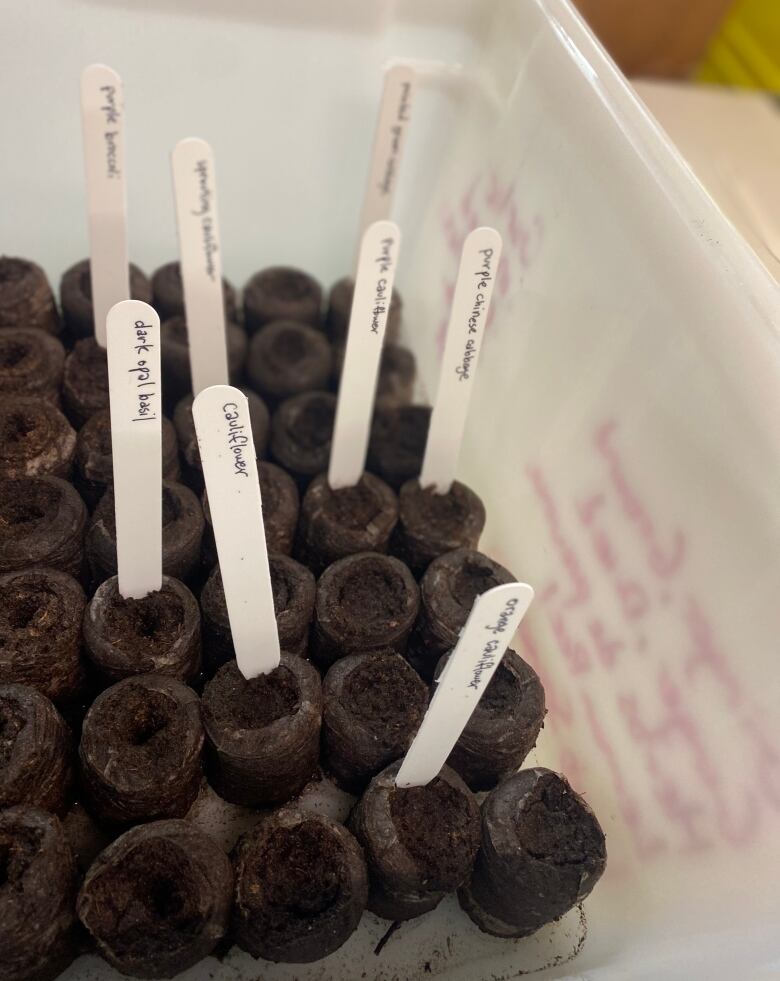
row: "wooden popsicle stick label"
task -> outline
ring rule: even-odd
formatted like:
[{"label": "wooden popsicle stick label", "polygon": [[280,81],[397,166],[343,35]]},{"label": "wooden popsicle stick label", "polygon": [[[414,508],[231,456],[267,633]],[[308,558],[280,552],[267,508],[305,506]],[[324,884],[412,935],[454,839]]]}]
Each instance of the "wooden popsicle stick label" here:
[{"label": "wooden popsicle stick label", "polygon": [[355,486],[364,471],[378,373],[400,245],[400,231],[392,221],[378,221],[369,226],[362,239],[334,425],[328,480],[333,489]]},{"label": "wooden popsicle stick label", "polygon": [[422,488],[433,487],[436,492],[443,494],[449,491],[455,477],[489,309],[502,249],[502,238],[493,227],[481,227],[472,231],[464,241],[449,320],[436,398],[433,407],[420,479]]},{"label": "wooden popsicle stick label", "polygon": [[106,65],[94,64],[84,69],[81,78],[81,108],[90,250],[90,267],[95,336],[101,346],[106,347],[106,319],[109,311],[115,304],[130,298],[126,194],[124,170],[124,113],[122,81],[117,73]]},{"label": "wooden popsicle stick label", "polygon": [[534,592],[528,584],[510,583],[492,588],[477,598],[457,643],[440,677],[428,710],[399,770],[395,783],[400,787],[423,786],[438,775],[471,716],[512,640],[517,629],[532,601]]},{"label": "wooden popsicle stick label", "polygon": [[407,128],[410,120],[416,82],[416,72],[412,66],[405,64],[395,64],[386,69],[375,134],[367,183],[362,208],[359,229],[360,240],[368,227],[376,221],[390,218],[398,179]]},{"label": "wooden popsicle stick label", "polygon": [[228,364],[214,160],[211,147],[203,139],[190,138],[179,141],[172,153],[172,168],[181,268],[193,390],[196,395],[207,386],[228,384]]},{"label": "wooden popsicle stick label", "polygon": [[159,317],[151,306],[140,301],[126,300],[111,307],[107,319],[107,355],[109,384],[119,593],[126,598],[140,598],[162,587],[162,504],[161,389]]},{"label": "wooden popsicle stick label", "polygon": [[225,385],[208,387],[197,395],[193,404],[193,414],[237,664],[243,676],[248,679],[275,669],[280,663],[280,648],[264,528],[260,487],[247,398],[239,389]]}]

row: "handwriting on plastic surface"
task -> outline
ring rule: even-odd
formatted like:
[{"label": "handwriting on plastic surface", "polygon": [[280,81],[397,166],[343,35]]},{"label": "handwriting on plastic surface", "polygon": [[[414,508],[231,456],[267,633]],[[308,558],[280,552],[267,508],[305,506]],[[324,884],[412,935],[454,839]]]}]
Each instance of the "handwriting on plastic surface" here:
[{"label": "handwriting on plastic surface", "polygon": [[[691,546],[681,529],[661,530],[632,474],[621,449],[619,423],[610,419],[595,428],[590,446],[602,476],[592,488],[567,500],[558,495],[541,466],[530,466],[525,472],[542,514],[560,573],[539,586],[539,607],[567,669],[564,676],[551,670],[552,654],[541,654],[538,639],[526,620],[521,626],[522,654],[543,675],[550,721],[560,745],[560,761],[575,785],[588,786],[588,762],[578,748],[583,727],[590,731],[591,741],[610,778],[617,805],[638,857],[644,860],[670,852],[708,849],[720,842],[742,847],[756,838],[765,808],[780,810],[780,754],[748,699],[738,676],[716,640],[716,632],[706,612],[706,600],[692,593],[683,578]],[[725,767],[708,724],[712,724],[712,705],[717,703],[719,731],[734,732],[734,750],[746,763],[736,772]],[[605,596],[595,597],[596,579],[602,591],[606,582],[614,615],[603,616]],[[631,661],[642,658],[642,685],[631,676]],[[627,747],[640,763],[627,767],[621,748]],[[652,625],[654,637],[668,635],[672,649],[647,636]],[[696,701],[704,699],[709,709],[699,717],[695,711]],[[597,685],[600,671],[612,675],[608,684]],[[589,563],[599,570],[597,578],[588,574]],[[615,723],[621,728],[620,740],[615,740]],[[642,802],[649,792],[654,806]]]},{"label": "handwriting on plastic surface", "polygon": [[197,179],[198,195],[198,208],[191,211],[192,215],[201,219],[202,241],[204,264],[204,270],[209,279],[213,282],[217,279],[217,272],[214,257],[219,248],[216,237],[215,226],[212,205],[213,192],[210,181],[209,160],[201,159],[196,162],[194,170]]},{"label": "handwriting on plastic surface", "polygon": [[398,89],[398,97],[395,106],[394,118],[391,123],[386,148],[386,155],[382,176],[377,186],[377,190],[384,196],[391,194],[398,170],[398,160],[401,151],[402,139],[405,124],[409,121],[411,110],[411,91],[412,85],[410,80],[401,80]]},{"label": "handwriting on plastic surface", "polygon": [[114,85],[107,84],[100,87],[100,91],[104,97],[104,101],[100,108],[104,115],[106,127],[104,134],[106,154],[106,176],[111,179],[117,179],[121,177],[121,168],[120,153],[118,145],[120,134],[118,129],[109,127],[115,127],[119,124],[121,117],[120,109],[117,100],[117,91]]},{"label": "handwriting on plastic surface", "polygon": [[249,440],[249,435],[244,431],[247,427],[241,420],[241,414],[236,402],[227,402],[221,407],[227,424],[227,440],[230,451],[233,456],[233,472],[234,476],[248,477],[248,462],[245,455]]},{"label": "handwriting on plastic surface", "polygon": [[133,347],[136,358],[136,364],[127,370],[135,376],[136,386],[136,414],[131,421],[136,422],[156,420],[157,416],[154,410],[158,382],[153,373],[153,362],[149,356],[154,350],[155,346],[149,338],[153,331],[152,325],[145,323],[142,319],[134,322],[135,340]]}]

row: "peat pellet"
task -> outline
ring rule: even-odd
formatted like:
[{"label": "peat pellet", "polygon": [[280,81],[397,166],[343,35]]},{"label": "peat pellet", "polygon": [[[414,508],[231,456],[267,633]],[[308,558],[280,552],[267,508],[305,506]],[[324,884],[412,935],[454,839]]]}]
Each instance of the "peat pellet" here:
[{"label": "peat pellet", "polygon": [[332,372],[332,353],[330,344],[322,332],[307,324],[291,321],[277,321],[268,324],[258,331],[251,340],[247,362],[247,376],[252,387],[272,406],[287,398],[309,391],[326,389]]},{"label": "peat pellet", "polygon": [[[383,348],[380,360],[374,404],[376,408],[390,408],[410,404],[413,400],[416,377],[416,361],[413,352],[405,347],[387,342]],[[333,349],[334,372],[333,379],[336,390],[338,390],[345,352],[345,346],[338,346]]]},{"label": "peat pellet", "polygon": [[507,778],[487,797],[482,806],[482,841],[471,878],[459,891],[460,905],[482,931],[501,937],[525,937],[560,917],[588,896],[604,871],[606,864],[605,836],[592,810],[563,777],[545,768],[525,769]]},{"label": "peat pellet", "polygon": [[[258,461],[257,466],[261,496],[264,531],[268,551],[281,554],[291,554],[299,516],[300,496],[296,483],[281,467],[267,461]],[[207,494],[204,489],[201,499],[206,523],[202,551],[202,562],[207,569],[213,568],[217,561],[217,554]]]},{"label": "peat pellet", "polygon": [[70,804],[74,779],[73,756],[74,750],[72,737],[67,725],[51,701],[31,686],[18,684],[0,684],[0,810],[20,803],[63,815]]},{"label": "peat pellet", "polygon": [[[164,481],[162,487],[162,551],[163,573],[186,583],[196,576],[198,571],[204,520],[201,505],[196,495],[184,485],[176,482]],[[90,571],[96,583],[100,583],[117,574],[115,504],[113,488],[109,487],[94,511],[86,538],[86,553]]]},{"label": "peat pellet", "polygon": [[[186,322],[183,316],[177,315],[163,321],[161,325],[160,338],[161,369],[163,378],[163,394],[166,404],[172,406],[185,395],[192,393],[189,344]],[[229,378],[230,384],[235,385],[241,381],[247,354],[248,341],[244,329],[229,321],[225,326],[225,333]]]},{"label": "peat pellet", "polygon": [[[325,323],[328,335],[334,344],[344,343],[347,337],[354,292],[354,280],[349,277],[344,277],[334,283],[329,292]],[[385,331],[385,340],[392,342],[397,339],[400,329],[403,303],[402,298],[398,291],[394,289],[392,295],[387,317]]]},{"label": "peat pellet", "polygon": [[403,484],[399,493],[399,519],[391,539],[390,551],[409,565],[416,575],[422,575],[433,560],[439,556],[462,547],[477,548],[486,518],[485,507],[481,499],[466,485],[455,480],[447,493],[441,494],[430,488],[423,489],[416,478]]},{"label": "peat pellet", "polygon": [[114,825],[122,825],[163,818],[184,816],[197,796],[202,776],[202,752],[204,739],[198,695],[182,682],[162,675],[150,674],[126,678],[98,695],[84,718],[78,756],[80,785],[89,810],[98,821]]},{"label": "peat pellet", "polygon": [[397,761],[375,776],[351,814],[349,826],[364,849],[369,872],[369,910],[388,920],[407,920],[433,909],[447,893],[455,891],[467,878],[471,872],[480,842],[480,813],[476,798],[457,774],[445,765],[437,778],[424,787],[396,788],[395,781],[401,761]]},{"label": "peat pellet", "polygon": [[360,552],[387,552],[391,535],[398,519],[398,497],[385,482],[371,474],[364,473],[356,485],[333,490],[329,483],[327,474],[321,474],[312,481],[303,497],[295,554],[317,574],[337,560]]},{"label": "peat pellet", "polygon": [[319,674],[309,661],[282,651],[280,665],[273,671],[248,680],[242,676],[234,660],[223,665],[205,687],[202,700],[202,713],[207,742],[206,753],[209,781],[218,794],[231,803],[254,807],[261,807],[284,803],[301,791],[317,768],[322,710],[322,694]]},{"label": "peat pellet", "polygon": [[270,453],[273,459],[293,476],[301,486],[306,486],[313,477],[327,470],[329,460],[337,397],[333,393],[322,391],[312,391],[289,398],[281,403],[272,416],[270,438]]},{"label": "peat pellet", "polygon": [[93,862],[79,891],[77,906],[79,919],[93,939],[102,958],[124,975],[150,979],[174,977],[210,954],[228,930],[233,891],[233,876],[229,859],[215,840],[185,820],[161,820],[130,829],[108,846]]},{"label": "peat pellet", "polygon": [[64,366],[62,388],[62,402],[64,410],[73,425],[78,429],[95,413],[109,407],[109,396],[107,358],[106,349],[100,346],[93,336],[76,342],[72,351],[67,355]]},{"label": "peat pellet", "polygon": [[[488,684],[466,726],[447,760],[448,765],[458,772],[474,792],[490,790],[503,779],[520,768],[524,760],[536,744],[546,713],[544,689],[537,674],[515,651],[508,649]],[[445,654],[437,666],[435,674],[437,680],[449,657]]]},{"label": "peat pellet", "polygon": [[431,680],[437,663],[442,655],[453,648],[478,596],[496,586],[518,581],[512,573],[482,553],[473,549],[461,548],[445,554],[432,561],[420,582],[421,598],[420,615],[410,639],[407,657],[418,672],[427,680]]},{"label": "peat pellet", "polygon": [[338,949],[357,928],[366,905],[368,893],[368,875],[362,850],[351,833],[342,825],[325,816],[286,806],[262,821],[240,839],[234,850],[235,896],[232,933],[238,945],[254,957],[277,962],[308,963],[319,960]]},{"label": "peat pellet", "polygon": [[84,682],[84,663],[82,655],[81,626],[86,597],[80,583],[69,574],[53,569],[26,568],[20,571],[0,575],[0,683],[30,685],[59,705],[70,703],[80,694]]},{"label": "peat pellet", "polygon": [[327,568],[318,581],[311,644],[312,653],[319,664],[325,668],[345,655],[386,649],[401,654],[406,652],[407,642],[419,610],[420,599],[418,586],[408,567],[395,558],[375,553],[362,553],[339,560]]},{"label": "peat pellet", "polygon": [[[315,601],[316,583],[312,572],[289,556],[269,553],[269,565],[280,646],[282,650],[303,656],[307,651],[309,630]],[[236,656],[233,643],[220,569],[216,565],[201,592],[204,640],[204,668],[210,676],[219,667]]]},{"label": "peat pellet", "polygon": [[199,675],[201,660],[201,617],[197,600],[183,582],[163,575],[162,588],[140,599],[124,598],[119,593],[117,577],[112,577],[101,584],[88,604],[84,617],[83,632],[86,654],[101,678],[111,683],[136,675],[154,673],[190,683]]},{"label": "peat pellet", "polygon": [[65,349],[57,338],[39,328],[25,327],[0,329],[0,397],[21,396],[40,398],[59,406],[65,358]]},{"label": "peat pellet", "polygon": [[322,287],[312,276],[296,268],[276,266],[264,269],[252,276],[244,287],[243,296],[244,319],[247,331],[252,334],[268,323],[280,320],[291,320],[315,326],[320,326],[322,314]]},{"label": "peat pellet", "polygon": [[60,477],[30,477],[17,480],[0,479],[0,573],[10,572],[32,567],[46,566],[64,571],[78,577],[82,574],[84,562],[84,545],[87,517],[87,511],[82,499],[72,486]]},{"label": "peat pellet", "polygon": [[[178,316],[183,316],[185,312],[183,288],[179,261],[174,261],[163,265],[156,270],[151,277],[152,305],[158,313],[162,321]],[[237,305],[235,287],[223,276],[222,285],[226,319],[235,323],[237,315]]]},{"label": "peat pellet", "polygon": [[0,328],[19,327],[40,329],[50,334],[57,334],[60,330],[60,320],[56,307],[53,293],[43,269],[33,262],[18,257],[0,256]]},{"label": "peat pellet", "polygon": [[429,406],[413,405],[403,405],[392,408],[377,408],[372,424],[367,455],[367,469],[382,478],[397,491],[408,480],[418,477],[421,471],[427,438],[431,410]]},{"label": "peat pellet", "polygon": [[323,743],[324,763],[343,788],[357,793],[381,770],[406,752],[421,722],[428,703],[428,692],[424,683],[402,656],[390,652],[376,652],[369,654],[349,655],[337,661],[328,671],[323,682]]},{"label": "peat pellet", "polygon": [[[96,506],[108,486],[113,483],[113,467],[110,413],[107,408],[96,413],[82,426],[77,435],[75,463],[75,483],[82,497],[90,507]],[[181,474],[179,465],[178,442],[175,428],[169,419],[161,417],[162,469],[164,480],[178,481]]]},{"label": "peat pellet", "polygon": [[[176,404],[173,419],[177,434],[180,451],[186,467],[188,479],[199,492],[203,489],[203,481],[202,468],[192,412],[193,397],[190,393]],[[249,414],[256,457],[260,459],[265,456],[269,438],[270,416],[268,409],[262,399],[255,393],[248,389],[242,387],[241,390],[248,400]]]},{"label": "peat pellet", "polygon": [[68,479],[72,470],[76,444],[76,434],[65,417],[54,404],[39,397],[10,395],[0,397],[0,477],[14,478],[44,476],[49,475]]},{"label": "peat pellet", "polygon": [[52,981],[67,968],[77,953],[75,902],[78,888],[78,874],[72,852],[58,817],[36,807],[16,806],[0,811],[0,852],[3,874],[0,880],[0,976],[5,981]]},{"label": "peat pellet", "polygon": [[[89,258],[76,263],[63,273],[60,283],[60,302],[63,320],[66,328],[72,338],[88,338],[94,336],[94,318]],[[152,301],[151,285],[147,277],[138,267],[131,263],[129,267],[130,298],[148,303]]]}]

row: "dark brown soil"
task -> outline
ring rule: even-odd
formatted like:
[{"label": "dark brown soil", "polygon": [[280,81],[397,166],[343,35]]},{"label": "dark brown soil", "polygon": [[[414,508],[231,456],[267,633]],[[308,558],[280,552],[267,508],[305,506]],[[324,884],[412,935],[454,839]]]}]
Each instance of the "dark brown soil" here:
[{"label": "dark brown soil", "polygon": [[4,537],[16,538],[33,534],[39,524],[49,523],[59,508],[60,500],[56,487],[42,481],[8,481],[3,486],[3,492],[0,496],[0,540]]},{"label": "dark brown soil", "polygon": [[0,697],[0,767],[6,767],[13,756],[17,738],[27,722],[25,715],[21,712],[17,701]]},{"label": "dark brown soil", "polygon": [[277,912],[286,920],[291,916],[303,919],[317,916],[337,902],[342,887],[343,869],[343,857],[332,836],[320,825],[312,821],[291,828],[277,829],[267,836],[262,847],[253,854],[245,873],[249,894],[256,889],[263,894],[265,917]]},{"label": "dark brown soil", "polygon": [[522,695],[519,684],[515,676],[502,663],[498,667],[492,677],[479,702],[479,710],[493,717],[507,716],[514,708]]},{"label": "dark brown soil", "polygon": [[335,522],[344,527],[354,530],[362,530],[379,515],[383,508],[383,504],[372,490],[362,481],[351,487],[347,487],[332,491],[329,506]]},{"label": "dark brown soil", "polygon": [[503,580],[498,578],[492,571],[479,564],[466,560],[450,580],[450,591],[453,597],[464,611],[464,622],[470,611],[476,598],[491,588],[502,584]]},{"label": "dark brown soil", "polygon": [[430,889],[448,891],[458,887],[468,873],[479,839],[479,821],[475,823],[473,810],[468,799],[460,792],[438,777],[428,786],[408,788],[397,788],[392,792],[390,802],[391,815],[400,840],[422,871],[423,877]]},{"label": "dark brown soil", "polygon": [[408,594],[405,583],[393,569],[378,565],[370,568],[363,564],[342,585],[337,599],[342,615],[368,623],[382,624],[396,620],[407,611]]},{"label": "dark brown soil", "polygon": [[102,734],[108,744],[115,747],[118,755],[117,764],[129,770],[141,771],[149,767],[162,772],[179,760],[185,735],[190,729],[189,718],[177,701],[164,693],[141,685],[128,684],[115,693],[117,697],[105,696],[97,711],[93,708],[90,726]]},{"label": "dark brown soil", "polygon": [[118,595],[115,601],[109,607],[105,615],[106,640],[121,645],[122,650],[128,653],[149,654],[157,647],[169,648],[174,644],[182,629],[184,621],[184,609],[180,598],[171,591],[156,591],[141,599],[125,599]]},{"label": "dark brown soil", "polygon": [[527,854],[542,861],[559,866],[577,865],[587,865],[604,850],[603,835],[592,817],[583,809],[582,805],[555,774],[539,778],[522,809],[516,814],[515,827],[519,842]]},{"label": "dark brown soil", "polygon": [[228,726],[232,729],[261,729],[282,718],[295,714],[299,705],[299,692],[294,680],[284,668],[278,668],[272,672],[247,681],[238,671],[222,672],[209,685],[209,712],[219,726]]},{"label": "dark brown soil", "polygon": [[342,699],[363,727],[374,731],[385,741],[392,742],[394,733],[405,736],[419,725],[426,706],[425,688],[412,670],[394,656],[389,658],[378,656],[370,658],[351,671],[345,679]]},{"label": "dark brown soil", "polygon": [[306,449],[316,449],[329,442],[332,436],[335,413],[335,404],[330,397],[324,397],[320,399],[310,398],[299,413],[292,419],[288,428],[289,434],[296,443]]}]

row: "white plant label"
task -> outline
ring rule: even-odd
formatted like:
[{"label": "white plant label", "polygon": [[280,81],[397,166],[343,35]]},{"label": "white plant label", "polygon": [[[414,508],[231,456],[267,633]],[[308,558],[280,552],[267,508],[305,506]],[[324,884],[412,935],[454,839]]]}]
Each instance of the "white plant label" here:
[{"label": "white plant label", "polygon": [[376,221],[390,218],[399,174],[407,127],[410,121],[417,74],[412,66],[405,64],[395,64],[386,69],[367,182],[360,219],[359,234],[361,239],[366,229]]},{"label": "white plant label", "polygon": [[328,478],[332,489],[354,486],[358,482],[364,471],[377,379],[400,244],[400,231],[392,221],[378,221],[369,226],[362,238],[335,419]]},{"label": "white plant label", "polygon": [[476,707],[509,645],[534,596],[533,589],[526,583],[510,583],[488,590],[476,599],[468,619],[440,677],[427,712],[398,772],[396,783],[399,787],[421,786],[430,783],[439,773]]},{"label": "white plant label", "polygon": [[179,141],[172,153],[172,169],[185,309],[193,390],[195,395],[208,386],[229,384],[228,365],[214,161],[212,149],[203,139],[190,138]]},{"label": "white plant label", "polygon": [[239,670],[248,679],[274,670],[280,663],[280,649],[263,521],[260,487],[247,398],[240,390],[225,384],[206,388],[197,395],[193,404],[193,414],[233,641]]},{"label": "white plant label", "polygon": [[462,441],[496,275],[501,255],[502,241],[498,232],[492,227],[481,227],[472,231],[464,241],[449,320],[436,398],[433,407],[420,479],[422,488],[433,487],[438,494],[448,493],[455,478]]},{"label": "white plant label", "polygon": [[124,597],[138,599],[162,587],[162,483],[160,333],[159,317],[152,307],[142,301],[124,300],[109,309],[107,320],[107,356],[109,384],[119,593]]},{"label": "white plant label", "polygon": [[130,298],[129,266],[127,236],[127,211],[124,169],[124,113],[122,81],[117,73],[106,65],[94,64],[84,69],[81,78],[81,109],[90,249],[90,266],[95,335],[100,346],[106,347],[106,319],[109,311],[115,304]]}]

